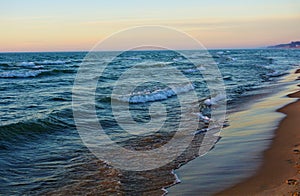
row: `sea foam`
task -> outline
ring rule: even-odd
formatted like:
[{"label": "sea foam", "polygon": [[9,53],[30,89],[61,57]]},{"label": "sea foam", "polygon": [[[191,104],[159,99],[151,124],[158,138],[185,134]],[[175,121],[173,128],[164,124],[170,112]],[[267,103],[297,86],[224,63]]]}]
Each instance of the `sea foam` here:
[{"label": "sea foam", "polygon": [[19,71],[13,70],[15,71],[11,71],[1,72],[0,74],[0,78],[22,78],[35,77],[44,72],[44,70],[34,70],[23,72],[25,71]]},{"label": "sea foam", "polygon": [[186,84],[188,85],[174,87],[170,88],[159,89],[151,92],[147,91],[139,92],[132,93],[132,94],[119,97],[117,99],[124,102],[135,103],[141,103],[157,101],[164,100],[176,95],[182,93],[188,92],[194,89],[194,86],[191,84]]},{"label": "sea foam", "polygon": [[20,66],[27,67],[34,67],[36,64],[33,62],[23,62],[19,64]]},{"label": "sea foam", "polygon": [[36,62],[36,64],[41,65],[61,65],[66,63],[66,61],[56,60],[57,61],[45,60],[44,61],[38,62]]},{"label": "sea foam", "polygon": [[207,106],[215,105],[219,104],[217,103],[226,99],[226,96],[222,94],[218,94],[218,95],[210,99],[206,99],[204,102],[204,104],[209,105]]}]

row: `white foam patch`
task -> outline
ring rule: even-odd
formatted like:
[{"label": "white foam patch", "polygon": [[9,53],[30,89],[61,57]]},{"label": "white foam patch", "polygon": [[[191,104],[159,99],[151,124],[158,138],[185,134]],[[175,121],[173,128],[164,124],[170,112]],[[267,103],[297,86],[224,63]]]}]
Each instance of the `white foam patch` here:
[{"label": "white foam patch", "polygon": [[183,71],[186,73],[191,73],[198,72],[200,70],[194,69],[188,69]]},{"label": "white foam patch", "polygon": [[146,91],[133,93],[129,95],[118,97],[117,99],[124,102],[135,103],[140,103],[151,102],[168,99],[169,98],[178,94],[188,92],[194,89],[194,87],[192,84],[188,84],[188,85],[181,86],[169,88],[161,89],[156,90],[152,92]]},{"label": "white foam patch", "polygon": [[178,178],[177,173],[176,175],[173,169],[171,172],[175,177],[175,184],[180,183],[181,183],[181,180]]},{"label": "white foam patch", "polygon": [[222,94],[218,94],[218,95],[210,99],[206,99],[204,102],[204,104],[209,106],[214,105],[215,105],[219,104],[217,103],[226,99],[226,96]]},{"label": "white foam patch", "polygon": [[195,69],[187,69],[183,71],[186,73],[192,73],[206,70],[205,67],[199,66],[201,67],[199,67]]},{"label": "white foam patch", "polygon": [[2,72],[0,74],[0,78],[20,78],[35,77],[42,73],[42,72],[46,72],[43,70],[39,70],[25,71],[27,72],[21,71],[14,71],[16,70],[12,71]]},{"label": "white foam patch", "polygon": [[233,57],[228,56],[226,59],[232,61],[236,61],[237,59]]},{"label": "white foam patch", "polygon": [[160,189],[165,192],[164,193],[163,196],[167,195],[168,193],[168,191],[164,188]]},{"label": "white foam patch", "polygon": [[44,68],[44,66],[40,65],[36,65],[38,66],[34,66],[31,68],[37,69]]},{"label": "white foam patch", "polygon": [[198,70],[202,71],[206,70],[206,68],[202,66],[201,66],[197,68]]},{"label": "white foam patch", "polygon": [[174,63],[172,62],[155,61],[145,61],[143,62],[138,63],[134,66],[139,67],[157,67],[155,66],[160,67],[161,65],[161,67]]},{"label": "white foam patch", "polygon": [[206,122],[209,122],[210,120],[210,118],[204,115],[200,112],[201,113],[197,113],[198,117],[202,120]]},{"label": "white foam patch", "polygon": [[37,64],[42,65],[61,65],[67,63],[64,61],[58,60],[54,61],[48,60],[43,60],[45,61],[37,62]]},{"label": "white foam patch", "polygon": [[20,66],[27,67],[34,67],[35,65],[35,63],[33,62],[24,62],[20,63]]}]

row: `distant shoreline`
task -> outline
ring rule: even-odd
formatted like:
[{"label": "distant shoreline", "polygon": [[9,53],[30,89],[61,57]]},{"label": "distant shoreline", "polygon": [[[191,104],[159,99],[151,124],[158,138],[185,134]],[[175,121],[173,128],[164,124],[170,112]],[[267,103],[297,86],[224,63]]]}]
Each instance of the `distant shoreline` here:
[{"label": "distant shoreline", "polygon": [[274,48],[273,49],[279,48],[277,49],[300,49],[300,41],[292,41],[292,42],[285,44],[281,44],[267,47],[270,49]]}]

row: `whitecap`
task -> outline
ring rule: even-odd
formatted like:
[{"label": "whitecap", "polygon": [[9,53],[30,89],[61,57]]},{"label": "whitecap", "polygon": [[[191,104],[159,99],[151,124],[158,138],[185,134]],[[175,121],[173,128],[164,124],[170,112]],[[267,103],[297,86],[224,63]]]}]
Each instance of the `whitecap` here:
[{"label": "whitecap", "polygon": [[195,69],[187,69],[182,72],[186,73],[192,73],[206,70],[206,68],[202,66],[200,66]]},{"label": "whitecap", "polygon": [[37,76],[43,72],[46,72],[43,70],[32,70],[24,72],[25,71],[19,71],[13,70],[15,71],[11,71],[1,72],[0,74],[0,78],[22,78],[35,77]]},{"label": "whitecap", "polygon": [[226,99],[226,96],[222,94],[218,94],[218,95],[210,99],[206,99],[204,102],[204,104],[209,106],[213,105],[217,105],[218,103],[219,102]]},{"label": "whitecap", "polygon": [[67,63],[64,61],[58,60],[54,61],[48,60],[43,60],[45,61],[38,62],[35,64],[42,65],[61,65]]},{"label": "whitecap", "polygon": [[171,64],[174,62],[170,62],[156,61],[143,61],[145,62],[136,63],[135,66],[138,67],[163,67]]},{"label": "whitecap", "polygon": [[160,89],[153,91],[148,91],[136,92],[129,95],[121,96],[117,97],[117,99],[124,102],[135,103],[141,103],[157,101],[164,100],[181,93],[184,93],[190,91],[194,89],[194,86],[191,84],[186,84],[188,85],[174,87],[170,88]]},{"label": "whitecap", "polygon": [[191,73],[198,72],[200,70],[196,69],[188,69],[183,71],[186,73]]},{"label": "whitecap", "polygon": [[35,65],[35,63],[33,62],[24,62],[20,63],[20,66],[27,67],[34,67]]},{"label": "whitecap", "polygon": [[233,57],[228,56],[227,55],[226,60],[231,61],[236,61],[237,59]]}]

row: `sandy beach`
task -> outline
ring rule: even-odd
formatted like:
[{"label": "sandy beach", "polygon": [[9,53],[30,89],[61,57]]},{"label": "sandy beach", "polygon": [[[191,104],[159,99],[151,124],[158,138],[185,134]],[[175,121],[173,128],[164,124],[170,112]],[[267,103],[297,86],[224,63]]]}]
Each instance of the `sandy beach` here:
[{"label": "sandy beach", "polygon": [[[300,105],[300,99],[281,108],[276,111],[287,115],[280,123],[276,131],[271,145],[264,153],[264,158],[262,164],[255,175],[237,184],[230,188],[216,194],[217,195],[294,195],[300,195],[300,187],[299,183],[300,175],[300,138],[299,127]],[[300,98],[300,91],[286,95],[291,98]],[[294,74],[299,74],[300,70],[298,69]]]}]

